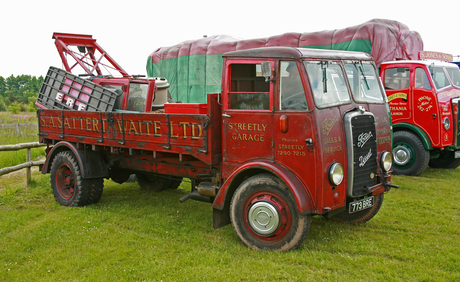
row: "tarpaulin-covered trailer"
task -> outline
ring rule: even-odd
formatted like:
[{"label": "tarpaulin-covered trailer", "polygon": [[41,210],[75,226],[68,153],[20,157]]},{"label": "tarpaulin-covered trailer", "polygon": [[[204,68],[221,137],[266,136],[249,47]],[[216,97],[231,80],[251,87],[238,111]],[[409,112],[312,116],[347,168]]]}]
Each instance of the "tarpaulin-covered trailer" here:
[{"label": "tarpaulin-covered trailer", "polygon": [[207,93],[219,93],[221,89],[222,55],[226,52],[260,47],[283,46],[355,51],[365,52],[371,55],[378,66],[383,62],[398,59],[417,59],[418,52],[423,50],[423,43],[420,34],[411,30],[405,25],[396,21],[380,19],[374,19],[359,25],[341,29],[304,33],[288,33],[264,38],[241,40],[225,35],[216,35],[194,40],[185,41],[173,46],[160,48],[152,53],[148,58],[147,65],[147,74],[151,77],[166,77],[170,85],[170,90],[173,100],[185,103],[205,103]]}]

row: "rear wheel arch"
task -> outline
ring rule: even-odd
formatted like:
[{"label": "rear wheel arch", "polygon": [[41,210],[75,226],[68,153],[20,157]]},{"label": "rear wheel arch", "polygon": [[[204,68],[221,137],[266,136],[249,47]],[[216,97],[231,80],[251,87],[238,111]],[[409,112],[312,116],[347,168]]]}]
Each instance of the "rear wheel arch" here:
[{"label": "rear wheel arch", "polygon": [[72,154],[78,158],[77,160],[80,166],[81,166],[81,161],[79,158],[77,150],[73,143],[66,142],[59,142],[51,148],[47,155],[42,171],[42,173],[47,174],[45,173],[50,173],[53,160],[59,153],[64,151],[68,151],[72,152]]},{"label": "rear wheel arch", "polygon": [[53,160],[60,152],[67,151],[71,152],[75,157],[78,164],[82,169],[81,173],[83,178],[105,178],[109,177],[107,165],[100,152],[90,150],[78,149],[75,144],[70,142],[62,141],[53,146],[48,154],[42,170],[43,174],[50,173]]}]

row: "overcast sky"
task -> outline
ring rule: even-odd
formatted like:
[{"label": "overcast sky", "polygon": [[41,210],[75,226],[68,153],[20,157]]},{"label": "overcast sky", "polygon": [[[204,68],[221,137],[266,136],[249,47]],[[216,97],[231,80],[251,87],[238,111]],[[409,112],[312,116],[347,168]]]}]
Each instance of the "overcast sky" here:
[{"label": "overcast sky", "polygon": [[0,26],[2,27],[0,50],[0,76],[21,75],[45,76],[49,66],[63,67],[52,39],[53,32],[89,34],[130,74],[146,74],[146,64],[149,54],[161,47],[174,45],[186,40],[191,40],[213,35],[224,34],[243,39],[262,38],[289,32],[312,32],[339,29],[357,25],[375,18],[395,20],[404,24],[421,35],[424,43],[424,50],[442,52],[460,56],[460,23],[455,12],[460,11],[460,0],[438,1],[402,1],[314,0],[306,1],[273,0],[190,1],[158,1],[154,0],[122,1],[117,0],[107,1],[93,1],[16,0],[1,4]]}]

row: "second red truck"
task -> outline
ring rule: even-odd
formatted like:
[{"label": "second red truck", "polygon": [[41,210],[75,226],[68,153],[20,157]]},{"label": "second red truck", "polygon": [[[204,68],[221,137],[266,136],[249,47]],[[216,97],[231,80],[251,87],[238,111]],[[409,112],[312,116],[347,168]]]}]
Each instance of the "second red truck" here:
[{"label": "second red truck", "polygon": [[394,133],[393,137],[394,173],[418,176],[429,166],[436,168],[457,168],[460,164],[460,129],[459,105],[460,97],[460,71],[457,65],[448,62],[452,62],[452,56],[444,53],[428,52],[420,52],[421,60],[397,61],[382,63],[380,69],[381,78],[387,95],[391,112]]}]

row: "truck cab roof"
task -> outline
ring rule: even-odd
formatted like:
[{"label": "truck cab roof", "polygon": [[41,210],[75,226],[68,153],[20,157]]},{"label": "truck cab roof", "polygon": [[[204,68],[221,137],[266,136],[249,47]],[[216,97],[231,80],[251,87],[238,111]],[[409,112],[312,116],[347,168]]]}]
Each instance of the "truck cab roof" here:
[{"label": "truck cab roof", "polygon": [[276,57],[279,58],[287,58],[298,59],[302,58],[307,59],[325,59],[356,60],[363,60],[370,61],[374,59],[368,54],[363,52],[345,51],[330,50],[318,49],[302,48],[288,47],[262,47],[252,49],[232,51],[224,54],[223,57],[248,57],[255,58],[253,57],[268,58]]},{"label": "truck cab roof", "polygon": [[394,64],[417,64],[429,66],[434,64],[434,65],[438,66],[449,67],[453,67],[457,66],[453,63],[446,62],[434,60],[401,60],[399,61],[390,61],[382,63],[382,67],[383,65]]}]

